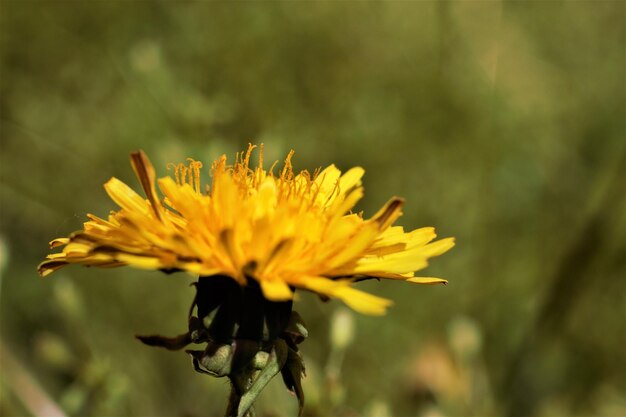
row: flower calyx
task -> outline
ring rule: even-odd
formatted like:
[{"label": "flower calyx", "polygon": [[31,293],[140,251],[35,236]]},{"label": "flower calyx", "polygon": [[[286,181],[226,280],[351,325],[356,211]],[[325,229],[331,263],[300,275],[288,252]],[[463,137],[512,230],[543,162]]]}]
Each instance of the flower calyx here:
[{"label": "flower calyx", "polygon": [[195,283],[196,295],[191,307],[188,320],[188,332],[174,337],[152,336],[136,336],[139,340],[148,345],[160,347],[170,350],[180,350],[190,344],[206,344],[204,350],[188,349],[184,351],[191,356],[194,369],[198,372],[216,377],[228,377],[233,385],[228,403],[227,416],[248,416],[255,400],[270,380],[280,372],[286,387],[296,395],[299,405],[298,416],[302,414],[304,402],[301,380],[306,371],[297,346],[308,337],[308,332],[300,315],[292,309],[292,301],[272,302],[265,299],[257,282],[248,278],[246,286],[241,286],[230,277],[217,275],[201,278]]}]

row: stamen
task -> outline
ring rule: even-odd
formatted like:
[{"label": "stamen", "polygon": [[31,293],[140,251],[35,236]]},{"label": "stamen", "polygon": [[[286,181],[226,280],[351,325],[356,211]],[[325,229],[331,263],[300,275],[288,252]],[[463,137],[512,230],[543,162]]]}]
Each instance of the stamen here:
[{"label": "stamen", "polygon": [[200,193],[200,169],[204,165],[199,161],[197,161],[192,158],[187,158],[189,165],[187,169],[189,173],[189,185],[193,187],[197,193]]},{"label": "stamen", "polygon": [[248,168],[249,164],[250,157],[252,152],[257,146],[250,143],[244,159],[243,164],[246,169]]},{"label": "stamen", "polygon": [[178,165],[171,162],[166,165],[168,170],[174,169],[175,171],[175,178],[177,185],[180,185],[180,180],[178,172]]},{"label": "stamen", "polygon": [[179,185],[184,185],[186,173],[185,168],[183,163],[179,163],[177,167],[177,175],[181,176],[179,178],[180,180]]},{"label": "stamen", "polygon": [[201,162],[197,161],[194,168],[195,170],[196,183],[196,187],[195,187],[197,192],[200,193],[201,186],[200,179],[200,170],[203,166],[203,164]]},{"label": "stamen", "polygon": [[278,161],[274,161],[274,162],[270,168],[268,172],[268,175],[272,177],[274,177],[273,172],[275,168],[278,163]]},{"label": "stamen", "polygon": [[286,180],[291,180],[293,176],[293,170],[291,162],[291,159],[295,152],[294,150],[291,150],[288,154],[285,160],[285,164],[283,169],[281,173],[281,179]]},{"label": "stamen", "polygon": [[182,183],[183,185],[188,183],[187,176],[189,170],[187,166],[182,163],[181,162],[182,178]]}]

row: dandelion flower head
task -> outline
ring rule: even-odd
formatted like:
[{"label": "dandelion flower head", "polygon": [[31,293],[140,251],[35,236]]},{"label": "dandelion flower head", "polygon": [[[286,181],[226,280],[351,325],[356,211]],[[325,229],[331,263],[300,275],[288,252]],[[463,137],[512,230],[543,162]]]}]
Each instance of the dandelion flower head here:
[{"label": "dandelion flower head", "polygon": [[250,145],[247,151],[238,153],[234,164],[229,165],[224,154],[210,166],[210,184],[202,184],[202,162],[191,159],[177,165],[169,164],[174,175],[156,179],[154,167],[142,151],[131,154],[131,164],[146,196],[142,196],[117,178],[112,178],[103,185],[109,196],[120,208],[105,219],[89,214],[82,230],[50,242],[51,248],[63,247],[62,252],[49,254],[38,270],[43,277],[68,264],[104,267],[128,266],[167,271],[184,271],[202,276],[225,275],[245,286],[249,279],[257,281],[264,297],[271,301],[292,300],[295,289],[304,289],[329,298],[338,298],[357,311],[368,314],[382,314],[392,301],[355,289],[354,282],[367,278],[380,278],[426,284],[446,283],[442,278],[414,277],[414,272],[427,267],[429,258],[443,254],[454,245],[454,238],[436,240],[435,228],[425,227],[410,231],[392,224],[402,215],[403,199],[393,197],[371,218],[364,218],[362,213],[351,211],[364,194],[361,179],[365,170],[356,166],[343,173],[333,164],[322,170],[296,172],[292,165],[292,150],[278,170],[275,162],[268,170],[264,168],[262,144],[259,149],[256,167],[250,165],[255,146]]}]

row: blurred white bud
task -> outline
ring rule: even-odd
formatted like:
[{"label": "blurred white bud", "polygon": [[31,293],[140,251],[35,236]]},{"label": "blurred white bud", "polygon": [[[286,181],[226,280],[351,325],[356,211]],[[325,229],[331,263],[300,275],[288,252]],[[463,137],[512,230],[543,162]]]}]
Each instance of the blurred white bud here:
[{"label": "blurred white bud", "polygon": [[82,299],[80,294],[73,282],[64,276],[57,277],[57,281],[53,287],[53,298],[58,308],[62,311],[66,318],[75,319],[80,319],[82,316],[84,311]]},{"label": "blurred white bud", "polygon": [[423,417],[445,417],[445,416],[438,407],[434,406],[431,406],[427,408],[418,416]]},{"label": "blurred white bud", "polygon": [[303,359],[306,364],[306,375],[302,381],[303,388],[306,395],[306,405],[314,409],[320,406],[322,399],[322,394],[321,389],[324,385],[322,381],[323,376],[322,371],[317,363],[313,359],[303,355]]},{"label": "blurred white bud", "polygon": [[69,371],[76,364],[75,356],[70,350],[65,341],[58,335],[44,331],[35,335],[34,342],[34,350],[38,358],[42,360],[48,365],[53,366],[62,370]]},{"label": "blurred white bud", "polygon": [[450,346],[456,354],[462,357],[470,357],[475,355],[482,349],[482,335],[478,325],[474,320],[464,316],[458,316],[450,324],[448,329]]},{"label": "blurred white bud", "polygon": [[330,337],[332,348],[341,351],[347,348],[353,340],[354,336],[354,321],[353,314],[348,310],[344,308],[337,309],[331,318],[330,329]]},{"label": "blurred white bud", "polygon": [[7,244],[2,235],[0,235],[0,288],[2,288],[2,279],[4,270],[8,263],[9,255],[8,245]]},{"label": "blurred white bud", "polygon": [[149,72],[161,66],[161,50],[158,44],[152,41],[144,40],[134,45],[130,52],[130,59],[133,69],[139,72]]},{"label": "blurred white bud", "polygon": [[8,246],[3,236],[1,234],[0,237],[0,277],[8,263],[9,255],[9,251]]},{"label": "blurred white bud", "polygon": [[393,416],[392,412],[388,403],[383,401],[379,399],[376,399],[369,403],[366,409],[365,416],[368,417],[384,417]]}]

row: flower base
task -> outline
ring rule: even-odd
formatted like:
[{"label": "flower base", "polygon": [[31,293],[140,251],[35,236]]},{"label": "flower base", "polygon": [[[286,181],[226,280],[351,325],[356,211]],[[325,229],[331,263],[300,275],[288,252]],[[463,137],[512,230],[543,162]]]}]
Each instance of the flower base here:
[{"label": "flower base", "polygon": [[256,398],[269,381],[280,372],[288,389],[296,394],[299,404],[299,415],[301,415],[304,402],[301,379],[304,373],[304,365],[297,346],[307,337],[308,333],[298,313],[292,310],[292,301],[272,302],[264,298],[256,281],[248,278],[246,286],[241,286],[230,277],[217,275],[199,278],[196,284],[196,294],[189,313],[188,332],[172,338],[160,336],[136,336],[145,344],[178,351],[190,344],[206,344],[205,350],[185,350],[191,356],[194,369],[198,372],[216,377],[228,376],[232,385],[226,416],[244,416],[249,414]]}]

